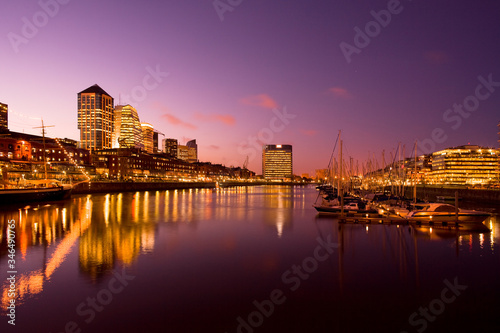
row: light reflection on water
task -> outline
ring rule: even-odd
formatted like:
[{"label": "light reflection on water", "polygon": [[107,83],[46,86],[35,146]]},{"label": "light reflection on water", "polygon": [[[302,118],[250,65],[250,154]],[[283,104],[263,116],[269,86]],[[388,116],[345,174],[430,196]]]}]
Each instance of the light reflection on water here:
[{"label": "light reflection on water", "polygon": [[[142,301],[154,308],[146,316],[155,332],[167,326],[181,328],[193,314],[210,313],[209,317],[190,323],[186,331],[196,331],[201,327],[214,326],[220,331],[236,331],[236,318],[252,311],[252,301],[267,298],[271,290],[278,288],[287,289],[282,280],[282,273],[310,256],[319,238],[325,241],[330,237],[339,245],[338,250],[305,281],[297,292],[286,294],[289,301],[276,316],[271,317],[259,331],[275,331],[289,327],[307,329],[306,322],[319,317],[322,329],[343,328],[360,325],[347,310],[359,311],[359,301],[366,307],[391,308],[378,303],[383,299],[401,304],[391,320],[375,315],[367,315],[372,321],[366,328],[381,326],[408,331],[408,315],[439,294],[443,279],[458,276],[470,285],[485,283],[481,278],[486,271],[490,275],[486,282],[499,277],[499,224],[495,215],[484,223],[493,231],[489,233],[471,233],[433,228],[387,225],[340,224],[332,217],[317,215],[311,206],[317,194],[313,188],[272,186],[139,192],[72,197],[70,201],[40,207],[0,212],[0,271],[6,271],[6,227],[8,219],[16,219],[17,265],[19,269],[17,287],[19,311],[34,311],[52,313],[63,307],[60,317],[56,316],[47,329],[61,331],[77,304],[96,288],[106,284],[113,272],[124,268],[135,272],[137,278],[117,304],[109,305],[106,315],[98,319],[88,331],[98,332],[120,320],[127,329],[133,324],[119,316],[124,307],[133,312]],[[75,296],[56,297],[54,279],[68,290],[80,290]],[[2,281],[2,312],[8,302],[6,282]],[[325,318],[336,312],[337,324]],[[40,300],[57,298],[54,304],[46,304]],[[163,315],[167,308],[172,317]],[[463,310],[472,310],[462,303]],[[31,326],[26,320],[21,325]],[[492,291],[498,296],[498,288]]]}]

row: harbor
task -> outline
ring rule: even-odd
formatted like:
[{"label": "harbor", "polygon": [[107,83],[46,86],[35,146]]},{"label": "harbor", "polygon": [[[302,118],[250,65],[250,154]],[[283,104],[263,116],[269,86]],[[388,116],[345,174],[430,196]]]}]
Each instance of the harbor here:
[{"label": "harbor", "polygon": [[500,333],[500,94],[499,1],[301,1],[297,0],[123,1],[16,0],[2,2],[3,60],[0,94],[0,332],[81,333],[364,333]]},{"label": "harbor", "polygon": [[[497,214],[484,222],[491,232],[477,232],[407,224],[394,220],[367,220],[357,215],[342,219],[317,213],[311,204],[317,195],[316,187],[310,186],[243,186],[214,189],[186,189],[74,195],[67,200],[17,209],[0,210],[1,240],[5,245],[7,221],[15,221],[17,249],[16,310],[16,330],[60,332],[68,322],[84,332],[109,329],[116,331],[144,331],[144,322],[148,323],[148,331],[159,332],[164,326],[175,332],[196,332],[208,328],[214,332],[244,332],[247,326],[256,332],[305,331],[313,325],[313,331],[397,331],[414,329],[407,318],[421,306],[440,296],[445,281],[469,286],[434,324],[432,331],[464,329],[487,331],[494,323],[480,318],[494,318],[498,292],[500,228]],[[257,311],[269,311],[272,300],[276,300],[272,315],[262,315],[262,324],[257,327]],[[455,319],[457,311],[475,319],[469,323]],[[363,321],[355,320],[361,306],[378,311],[365,311]],[[2,302],[8,301],[9,285],[2,283]],[[142,318],[139,322],[132,315],[124,316],[124,308]],[[95,300],[101,311],[95,310],[88,297]],[[50,316],[50,321],[26,320]],[[0,270],[6,271],[7,260],[2,260]],[[479,206],[483,209],[496,206]]]}]

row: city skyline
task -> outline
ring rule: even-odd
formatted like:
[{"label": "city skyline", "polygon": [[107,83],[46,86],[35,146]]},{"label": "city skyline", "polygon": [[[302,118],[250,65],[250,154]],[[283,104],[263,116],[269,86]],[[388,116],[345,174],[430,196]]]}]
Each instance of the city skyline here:
[{"label": "city skyline", "polygon": [[[479,3],[471,1],[426,3],[413,1],[307,2],[244,1],[228,10],[217,9],[212,1],[143,4],[139,1],[121,2],[113,1],[80,3],[49,1],[22,1],[3,5],[9,14],[2,23],[4,59],[1,101],[9,105],[9,129],[38,135],[39,118],[56,127],[48,129],[48,136],[78,139],[75,96],[83,88],[97,83],[115,99],[115,105],[129,104],[138,110],[142,121],[150,123],[168,138],[176,138],[183,143],[196,138],[199,146],[199,160],[241,166],[249,155],[249,169],[259,171],[261,163],[261,147],[265,144],[290,144],[294,147],[296,175],[326,167],[339,130],[344,141],[346,159],[350,156],[362,162],[374,156],[380,160],[382,151],[395,151],[399,141],[406,145],[406,157],[410,156],[415,139],[431,151],[467,144],[498,147],[498,115],[500,75],[498,36],[500,25],[496,17],[500,5],[492,0]],[[123,19],[134,19],[134,26],[121,25]],[[94,24],[86,24],[89,16]]]}]

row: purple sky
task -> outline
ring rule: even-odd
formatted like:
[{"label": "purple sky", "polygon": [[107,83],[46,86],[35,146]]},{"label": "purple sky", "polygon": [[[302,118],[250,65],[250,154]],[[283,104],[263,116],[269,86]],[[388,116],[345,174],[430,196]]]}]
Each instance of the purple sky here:
[{"label": "purple sky", "polygon": [[[386,161],[399,143],[406,144],[406,157],[418,139],[425,149],[438,149],[470,143],[498,147],[497,123],[500,119],[500,84],[480,88],[479,76],[500,83],[500,3],[494,0],[380,1],[325,0],[319,1],[237,0],[216,2],[227,6],[217,12],[212,0],[145,1],[67,0],[55,7],[56,0],[44,0],[51,15],[44,14],[38,1],[19,0],[2,2],[1,38],[0,101],[9,104],[9,125],[11,130],[40,133],[32,128],[40,125],[38,118],[55,127],[48,130],[48,136],[80,139],[77,124],[77,93],[96,83],[113,96],[116,104],[130,103],[137,108],[141,121],[150,122],[159,131],[184,143],[189,139],[197,138],[200,160],[241,166],[248,154],[250,169],[261,173],[261,155],[259,137],[269,144],[292,144],[294,151],[294,172],[298,174],[326,167],[338,132],[342,129],[346,156],[351,156],[361,164],[374,154],[380,164],[382,150],[386,150]],[[360,36],[355,42],[356,26],[364,32],[368,23],[369,43]],[[446,111],[465,101],[470,111]],[[372,11],[379,13],[385,27],[370,22],[375,20]],[[340,44],[352,50],[357,49],[346,58]],[[156,79],[149,73],[157,71]]]}]

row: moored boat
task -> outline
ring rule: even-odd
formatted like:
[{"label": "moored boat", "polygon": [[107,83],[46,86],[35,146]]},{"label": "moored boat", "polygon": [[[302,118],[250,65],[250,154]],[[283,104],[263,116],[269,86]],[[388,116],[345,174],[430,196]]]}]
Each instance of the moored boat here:
[{"label": "moored boat", "polygon": [[[343,213],[352,213],[373,214],[378,214],[378,211],[365,206],[362,209],[361,206],[356,203],[350,203],[345,205],[344,206]],[[338,215],[342,214],[342,207],[338,205],[331,206],[325,205],[312,205],[319,213],[326,213]]]},{"label": "moored boat", "polygon": [[410,211],[406,217],[408,220],[442,222],[454,222],[469,223],[481,223],[492,214],[482,211],[459,209],[452,205],[441,203],[424,203],[414,205],[414,210]]},{"label": "moored boat", "polygon": [[0,204],[25,203],[31,202],[50,201],[55,201],[67,199],[71,196],[72,187],[65,185],[60,185],[58,186],[49,187],[31,188],[20,188],[4,189],[0,190]]}]

